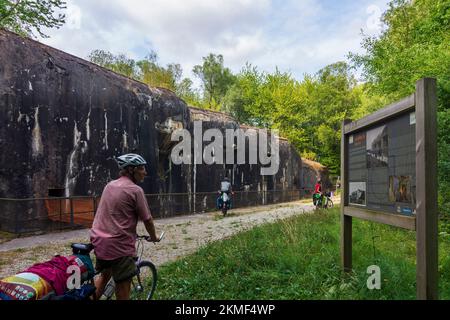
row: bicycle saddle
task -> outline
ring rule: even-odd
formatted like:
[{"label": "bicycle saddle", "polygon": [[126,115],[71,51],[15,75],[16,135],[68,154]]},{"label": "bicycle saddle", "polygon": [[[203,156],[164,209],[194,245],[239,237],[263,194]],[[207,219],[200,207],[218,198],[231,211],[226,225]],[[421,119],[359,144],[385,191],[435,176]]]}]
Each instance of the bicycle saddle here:
[{"label": "bicycle saddle", "polygon": [[89,255],[90,251],[92,251],[94,248],[95,247],[91,244],[73,243],[71,246],[73,253],[74,254]]}]

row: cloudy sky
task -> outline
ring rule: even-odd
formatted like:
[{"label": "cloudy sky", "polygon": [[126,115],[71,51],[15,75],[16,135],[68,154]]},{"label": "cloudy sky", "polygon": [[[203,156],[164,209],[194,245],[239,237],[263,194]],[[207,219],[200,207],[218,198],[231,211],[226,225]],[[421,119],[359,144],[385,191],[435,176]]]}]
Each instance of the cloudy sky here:
[{"label": "cloudy sky", "polygon": [[375,35],[382,30],[378,19],[387,7],[388,0],[179,0],[67,0],[66,23],[62,28],[45,31],[50,37],[39,41],[85,59],[95,49],[107,50],[115,54],[124,53],[135,59],[143,59],[151,49],[157,52],[160,64],[180,63],[184,71],[184,76],[194,77],[191,71],[193,66],[202,62],[202,58],[210,53],[220,54],[224,55],[225,65],[235,72],[239,72],[246,62],[250,62],[261,70],[271,72],[277,67],[282,71],[287,71],[300,80],[305,73],[313,74],[328,64],[345,59],[348,52],[361,52],[361,28],[366,34]]}]

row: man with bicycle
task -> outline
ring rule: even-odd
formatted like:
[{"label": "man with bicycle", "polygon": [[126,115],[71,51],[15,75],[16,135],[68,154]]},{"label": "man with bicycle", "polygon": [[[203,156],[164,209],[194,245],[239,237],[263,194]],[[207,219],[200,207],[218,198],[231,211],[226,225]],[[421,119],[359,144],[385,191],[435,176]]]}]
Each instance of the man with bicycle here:
[{"label": "man with bicycle", "polygon": [[156,234],[154,223],[142,188],[136,184],[142,182],[147,173],[145,167],[147,163],[139,154],[126,154],[116,158],[120,171],[120,177],[108,183],[104,188],[99,205],[96,212],[91,232],[91,242],[94,246],[94,250],[97,260],[96,269],[102,273],[95,279],[96,293],[97,300],[101,295],[111,276],[115,282],[116,300],[126,300],[130,299],[131,278],[136,275],[137,270],[135,262],[136,258],[136,251],[135,244],[137,221],[142,220],[152,242],[158,242],[160,238]]},{"label": "man with bicycle", "polygon": [[322,183],[320,177],[315,185],[313,196],[313,203],[316,207],[319,203],[321,203],[323,198],[322,187]]},{"label": "man with bicycle", "polygon": [[228,195],[227,199],[228,197],[229,206],[231,209],[232,201],[230,195],[230,194],[233,195],[234,194],[230,180],[229,176],[225,176],[221,182],[221,187],[219,191],[218,190],[219,195],[216,201],[216,205],[218,209],[222,208],[222,206],[227,204],[223,204],[222,194],[225,193]]}]

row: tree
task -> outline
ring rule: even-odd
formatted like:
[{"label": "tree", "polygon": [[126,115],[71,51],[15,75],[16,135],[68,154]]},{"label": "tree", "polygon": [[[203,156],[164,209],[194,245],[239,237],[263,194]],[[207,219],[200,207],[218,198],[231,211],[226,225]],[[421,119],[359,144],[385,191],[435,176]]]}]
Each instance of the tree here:
[{"label": "tree", "polygon": [[317,160],[328,166],[332,174],[338,174],[340,166],[340,127],[343,119],[352,117],[356,111],[363,113],[360,107],[365,91],[356,85],[356,81],[347,64],[342,61],[325,67],[313,76],[306,75],[302,82],[297,81],[288,73],[281,72],[277,69],[274,73],[259,72],[257,68],[248,64],[237,74],[235,83],[229,89],[224,100],[224,108],[241,122],[254,126],[278,129],[281,136],[286,137],[302,156],[312,160]]},{"label": "tree", "polygon": [[257,68],[247,63],[246,65],[236,77],[235,81],[229,88],[223,99],[223,110],[229,113],[236,118],[239,122],[253,126],[267,127],[269,118],[265,116],[264,112],[261,108],[261,91],[264,75],[259,72]]},{"label": "tree", "polygon": [[201,106],[201,99],[200,95],[197,91],[197,90],[192,88],[193,84],[192,80],[188,78],[185,78],[179,82],[176,87],[176,94],[181,98],[189,105],[198,107]]},{"label": "tree", "polygon": [[425,77],[433,77],[437,78],[438,94],[438,159],[439,199],[440,211],[450,213],[450,207],[448,200],[450,196],[450,162],[449,158],[450,142],[448,133],[450,128],[450,2],[446,0],[417,0],[413,1],[401,0],[390,1],[389,8],[384,14],[382,20],[385,25],[385,31],[378,37],[365,37],[362,44],[366,52],[362,54],[350,54],[350,58],[356,67],[362,67],[363,72],[371,91],[380,94],[386,95],[388,102],[392,102],[414,92],[416,80]]},{"label": "tree", "polygon": [[51,28],[59,28],[64,24],[66,15],[59,13],[55,16],[55,9],[66,9],[66,2],[62,0],[0,0],[0,27],[17,33],[26,36],[35,36],[33,32],[35,29],[40,36],[45,38],[49,37],[43,33],[41,29],[42,27]]},{"label": "tree", "polygon": [[129,58],[123,54],[114,55],[110,52],[102,50],[94,50],[89,54],[88,59],[92,62],[130,78],[143,82],[152,87],[160,87],[168,89],[176,93],[181,98],[185,100],[189,104],[200,105],[200,98],[198,94],[192,87],[192,81],[187,78],[182,79],[182,67],[178,64],[168,64],[166,68],[159,65],[157,61],[157,56],[156,52],[152,51],[143,59],[138,61]]},{"label": "tree", "polygon": [[224,61],[222,55],[209,54],[207,57],[203,57],[203,64],[194,66],[193,71],[194,73],[202,82],[204,93],[204,97],[207,103],[207,107],[211,109],[219,109],[225,94],[235,81],[235,77],[232,73],[229,68],[224,67]]},{"label": "tree", "polygon": [[136,69],[136,62],[132,59],[128,58],[125,54],[114,55],[108,51],[100,50],[94,50],[89,54],[88,59],[92,62],[118,73],[128,77],[136,79],[137,78]]},{"label": "tree", "polygon": [[172,64],[165,68],[159,65],[156,60],[148,56],[146,58],[137,62],[138,72],[138,79],[143,82],[149,85],[149,86],[166,88],[175,92],[176,90],[176,85],[177,81],[180,77],[182,72],[180,65]]},{"label": "tree", "polygon": [[125,54],[120,54],[115,57],[114,61],[113,70],[128,77],[133,78],[136,76],[136,62],[132,59],[128,58]]},{"label": "tree", "polygon": [[441,104],[450,101],[450,50],[449,46],[450,40],[450,3],[445,0],[394,0],[389,3],[389,9],[384,13],[382,20],[385,25],[385,31],[378,37],[365,37],[361,46],[366,50],[366,54],[350,54],[350,58],[356,67],[362,67],[365,78],[376,92],[389,96],[391,101],[396,100],[412,93],[415,89],[415,82],[422,77],[436,77],[439,85]]},{"label": "tree", "polygon": [[317,160],[329,168],[331,173],[337,175],[340,169],[340,130],[342,121],[347,118],[353,118],[353,114],[357,110],[361,103],[361,91],[357,89],[356,81],[346,62],[338,62],[327,66],[322,69],[313,77],[309,78],[308,93],[308,101],[310,117],[310,130],[308,130],[312,137],[312,141],[311,148],[317,156]]},{"label": "tree", "polygon": [[101,50],[95,50],[90,53],[88,57],[89,61],[90,61],[98,65],[106,68],[111,69],[114,63],[115,58],[113,54],[107,51]]}]

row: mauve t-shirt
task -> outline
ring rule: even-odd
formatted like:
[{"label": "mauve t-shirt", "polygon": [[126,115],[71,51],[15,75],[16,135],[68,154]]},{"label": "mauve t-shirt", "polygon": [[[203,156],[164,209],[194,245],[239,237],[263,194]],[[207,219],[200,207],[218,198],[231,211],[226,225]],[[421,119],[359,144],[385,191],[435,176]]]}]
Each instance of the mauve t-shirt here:
[{"label": "mauve t-shirt", "polygon": [[128,177],[123,176],[118,179],[110,182],[104,188],[91,230],[90,234],[91,238],[91,242],[94,246],[96,257],[103,260],[113,260],[121,257],[130,256],[136,256],[135,240],[136,238],[136,229],[138,220],[145,221],[151,218],[149,207],[142,188],[137,185]]}]

